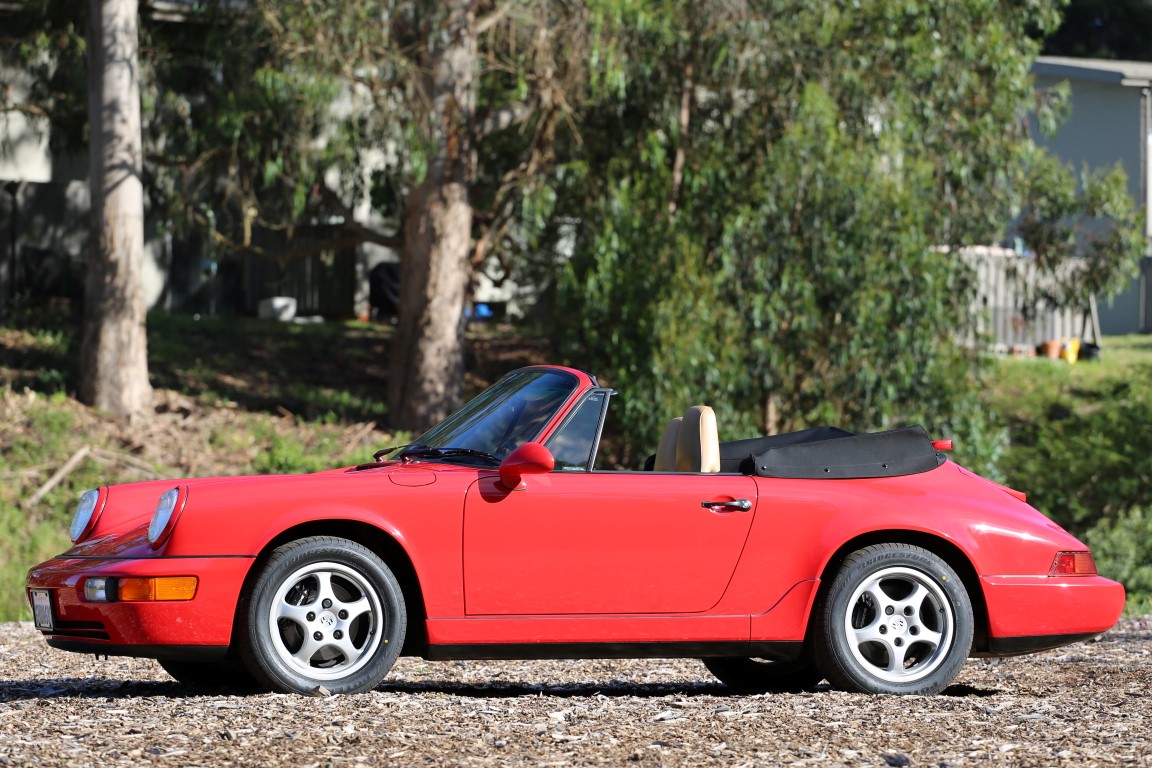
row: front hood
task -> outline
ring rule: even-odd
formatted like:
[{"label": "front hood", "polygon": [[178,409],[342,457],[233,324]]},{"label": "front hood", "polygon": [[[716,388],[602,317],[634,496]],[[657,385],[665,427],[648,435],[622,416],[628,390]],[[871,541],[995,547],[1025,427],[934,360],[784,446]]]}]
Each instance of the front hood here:
[{"label": "front hood", "polygon": [[[186,522],[177,524],[177,533],[198,529],[197,551],[209,548],[198,539],[213,536],[221,539],[220,533],[246,526],[275,526],[274,518],[290,510],[309,510],[300,514],[319,517],[331,515],[367,519],[394,504],[396,499],[417,494],[422,500],[445,484],[437,479],[450,476],[453,480],[441,491],[461,493],[477,477],[477,468],[436,462],[385,462],[367,469],[348,467],[304,475],[253,475],[163,480],[106,487],[106,497],[92,532],[66,554],[76,556],[133,556],[151,556],[153,552],[146,539],[146,530],[162,494],[174,488],[181,489],[179,516]],[[187,541],[176,546],[183,551]]]}]

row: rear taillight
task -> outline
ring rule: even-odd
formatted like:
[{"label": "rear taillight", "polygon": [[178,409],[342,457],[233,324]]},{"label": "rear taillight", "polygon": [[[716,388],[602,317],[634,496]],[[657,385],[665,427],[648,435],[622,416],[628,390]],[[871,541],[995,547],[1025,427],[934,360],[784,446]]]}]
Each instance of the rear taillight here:
[{"label": "rear taillight", "polygon": [[1078,552],[1058,552],[1053,562],[1049,576],[1096,576],[1098,572],[1092,554],[1086,551]]}]

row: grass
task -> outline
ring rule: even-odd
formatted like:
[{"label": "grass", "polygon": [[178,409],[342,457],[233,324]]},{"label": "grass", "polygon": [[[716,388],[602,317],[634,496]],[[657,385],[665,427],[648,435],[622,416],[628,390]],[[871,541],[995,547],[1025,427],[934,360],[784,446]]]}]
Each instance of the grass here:
[{"label": "grass", "polygon": [[1063,361],[1044,358],[1004,358],[999,362],[990,401],[1000,415],[1007,419],[1032,419],[1042,414],[1055,403],[1070,403],[1076,408],[1091,409],[1097,406],[1101,398],[1107,398],[1132,386],[1147,386],[1152,374],[1152,335],[1106,336],[1100,356],[1094,360],[1084,360],[1071,365]]}]

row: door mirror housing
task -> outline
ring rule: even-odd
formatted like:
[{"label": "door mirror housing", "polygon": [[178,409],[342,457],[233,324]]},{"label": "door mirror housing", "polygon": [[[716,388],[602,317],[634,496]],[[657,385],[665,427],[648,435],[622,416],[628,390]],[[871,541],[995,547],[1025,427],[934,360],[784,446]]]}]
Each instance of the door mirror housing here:
[{"label": "door mirror housing", "polygon": [[507,455],[500,465],[499,472],[502,484],[510,490],[517,490],[523,488],[522,476],[526,475],[550,473],[554,468],[555,460],[551,452],[540,443],[530,442],[520,446]]}]

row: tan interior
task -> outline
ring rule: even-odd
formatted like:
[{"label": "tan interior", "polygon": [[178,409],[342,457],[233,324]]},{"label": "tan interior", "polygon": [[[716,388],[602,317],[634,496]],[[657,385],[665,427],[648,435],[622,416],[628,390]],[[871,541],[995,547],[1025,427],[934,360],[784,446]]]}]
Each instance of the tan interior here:
[{"label": "tan interior", "polygon": [[[675,459],[675,470],[681,472],[718,473],[720,469],[719,440],[715,414],[711,407],[700,405],[687,408],[679,426],[676,442]],[[665,437],[669,433],[666,426]],[[661,460],[659,451],[657,461]],[[662,437],[661,449],[664,441]]]}]

